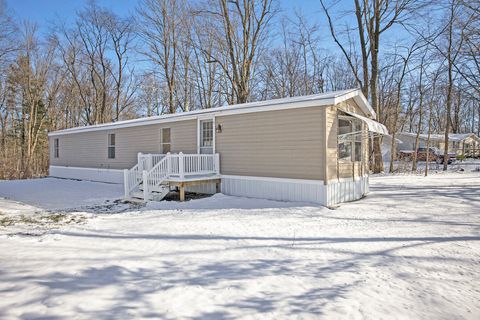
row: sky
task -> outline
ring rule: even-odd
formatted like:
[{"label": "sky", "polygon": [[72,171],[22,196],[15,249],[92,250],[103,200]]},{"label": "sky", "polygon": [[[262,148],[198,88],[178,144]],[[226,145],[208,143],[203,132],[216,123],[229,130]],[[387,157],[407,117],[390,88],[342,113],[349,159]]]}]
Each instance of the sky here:
[{"label": "sky", "polygon": [[[55,21],[59,17],[68,21],[73,20],[76,11],[82,9],[88,1],[86,0],[6,0],[7,6],[9,9],[13,10],[15,15],[22,20],[28,20],[37,23],[39,27],[43,29],[50,23]],[[96,2],[104,7],[111,8],[116,13],[120,15],[126,15],[134,10],[137,1],[131,0],[101,0]]]},{"label": "sky", "polygon": [[[76,11],[81,10],[90,0],[5,0],[9,10],[12,10],[18,21],[25,21],[34,22],[41,33],[47,33],[52,25],[59,19],[64,20],[67,24],[74,21]],[[319,0],[276,0],[281,11],[279,15],[288,17],[298,11],[302,12],[310,22],[318,24],[321,29],[325,30],[322,47],[330,51],[334,51],[339,50],[333,42],[328,31],[326,21],[322,12]],[[134,13],[135,9],[138,4],[139,0],[95,0],[99,5],[110,9],[120,16],[125,16]],[[343,0],[339,3],[339,7],[346,7],[343,3],[351,1]]]},{"label": "sky", "polygon": [[[74,22],[76,11],[80,10],[87,4],[89,0],[5,0],[8,8],[13,11],[18,20],[28,20],[36,23],[40,31],[46,33],[51,25],[59,18],[67,22]],[[320,28],[322,36],[322,48],[327,51],[340,53],[340,51],[331,38],[326,19],[321,8],[319,0],[277,0],[281,10],[280,15],[287,16],[293,15],[295,11],[301,11],[311,23],[317,23]],[[99,5],[110,9],[117,14],[121,16],[125,16],[134,12],[139,0],[95,0]],[[349,0],[336,1],[335,12],[347,10],[351,10],[353,5],[353,1]],[[386,44],[395,42],[394,38],[398,36],[398,32],[394,31],[389,36],[384,38]]]},{"label": "sky", "polygon": [[[35,22],[42,26],[49,22],[53,21],[58,15],[66,19],[73,18],[75,11],[81,9],[89,0],[6,0],[7,6],[14,11],[17,16],[22,19],[27,19]],[[299,1],[283,0],[279,0],[280,6],[283,9],[284,13],[293,12],[293,10],[299,9],[310,15],[318,13],[320,16],[320,4],[318,0],[303,0]],[[126,15],[134,11],[138,1],[134,0],[97,0],[98,4],[104,7],[112,9],[116,13],[120,15]]]}]

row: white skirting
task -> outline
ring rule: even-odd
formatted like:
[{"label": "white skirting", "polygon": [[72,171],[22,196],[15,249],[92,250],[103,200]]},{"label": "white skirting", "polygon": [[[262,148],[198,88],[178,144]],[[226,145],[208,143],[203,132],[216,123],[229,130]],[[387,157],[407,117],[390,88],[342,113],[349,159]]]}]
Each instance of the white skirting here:
[{"label": "white skirting", "polygon": [[[221,175],[221,192],[228,195],[285,201],[310,202],[326,206],[332,206],[344,202],[352,201],[362,198],[369,190],[368,176],[360,177],[355,179],[344,179],[332,181],[326,185],[320,180],[286,179],[282,178],[262,177],[241,176]],[[123,170],[110,169],[50,166],[50,176],[55,177],[115,183],[123,183]],[[211,194],[215,193],[216,189],[215,183],[207,183],[197,186],[188,187],[186,191],[201,193]]]},{"label": "white skirting", "polygon": [[321,204],[325,204],[325,186],[323,181],[313,180],[288,179],[264,177],[234,176],[222,175],[221,186],[222,193],[230,195],[258,198],[262,198],[274,200],[289,201],[312,202]]},{"label": "white skirting", "polygon": [[49,166],[49,176],[53,177],[84,180],[101,182],[118,183],[123,183],[123,170],[113,169],[89,168],[74,167],[56,166]]},{"label": "white skirting", "polygon": [[339,203],[357,200],[361,198],[369,192],[369,179],[368,174],[367,176],[355,178],[356,179],[341,179],[341,180],[329,183],[326,187],[326,206],[332,206]]},{"label": "white skirting", "polygon": [[185,187],[185,189],[187,192],[191,192],[203,194],[215,194],[216,192],[216,183],[207,182],[197,185],[193,186],[189,186]]},{"label": "white skirting", "polygon": [[274,200],[289,201],[311,202],[327,206],[332,206],[344,202],[356,200],[362,198],[368,191],[368,176],[354,179],[335,180],[326,185],[322,181],[316,180],[286,179],[278,178],[222,175],[221,186],[222,193],[229,195],[257,198],[262,198]]}]

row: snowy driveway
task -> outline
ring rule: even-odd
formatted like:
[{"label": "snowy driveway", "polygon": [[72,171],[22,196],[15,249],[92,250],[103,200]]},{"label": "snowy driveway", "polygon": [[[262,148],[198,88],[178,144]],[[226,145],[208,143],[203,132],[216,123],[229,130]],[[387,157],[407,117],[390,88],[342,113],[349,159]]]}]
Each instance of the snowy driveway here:
[{"label": "snowy driveway", "polygon": [[480,173],[458,173],[427,177],[380,177],[372,179],[372,192],[366,199],[343,205],[335,210],[300,204],[237,198],[220,195],[184,203],[162,202],[137,211],[107,215],[95,215],[82,224],[58,227],[42,236],[9,233],[7,228],[0,229],[0,306],[0,318],[51,319],[89,318],[102,319],[158,318],[167,319],[190,318],[206,319],[359,318],[376,319],[480,319]]}]

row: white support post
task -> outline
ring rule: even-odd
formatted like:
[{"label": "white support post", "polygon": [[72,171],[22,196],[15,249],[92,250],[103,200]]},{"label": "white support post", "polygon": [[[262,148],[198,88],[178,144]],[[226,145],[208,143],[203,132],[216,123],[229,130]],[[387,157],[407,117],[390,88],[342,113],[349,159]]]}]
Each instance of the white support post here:
[{"label": "white support post", "polygon": [[138,152],[137,155],[137,161],[138,167],[140,171],[143,171],[142,153],[140,152]]},{"label": "white support post", "polygon": [[179,155],[179,171],[180,179],[184,179],[185,174],[184,171],[184,156],[183,152],[180,152]]},{"label": "white support post", "polygon": [[149,199],[149,191],[148,178],[148,174],[146,170],[144,170],[142,174],[143,178],[143,193],[144,201],[148,201]]},{"label": "white support post", "polygon": [[215,171],[217,175],[220,175],[220,157],[218,153],[217,153],[214,155],[215,157],[214,161],[215,165]]},{"label": "white support post", "polygon": [[171,155],[170,157],[171,153],[169,151],[166,155],[167,167],[167,176],[171,174],[172,172]]},{"label": "white support post", "polygon": [[148,154],[148,170],[150,171],[153,167],[153,159],[152,154]]},{"label": "white support post", "polygon": [[123,171],[124,175],[124,197],[125,199],[129,199],[130,195],[129,185],[128,176],[129,171],[128,169],[124,169]]}]

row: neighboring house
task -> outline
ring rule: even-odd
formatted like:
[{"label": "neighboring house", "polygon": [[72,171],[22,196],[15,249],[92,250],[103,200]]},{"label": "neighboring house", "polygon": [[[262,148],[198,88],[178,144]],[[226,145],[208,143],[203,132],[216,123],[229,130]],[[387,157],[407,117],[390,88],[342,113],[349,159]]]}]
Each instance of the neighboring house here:
[{"label": "neighboring house", "polygon": [[218,191],[231,195],[291,201],[309,201],[328,206],[361,198],[368,190],[368,131],[388,135],[386,128],[373,120],[375,113],[359,89],[354,89],[308,96],[287,98],[207,109],[69,129],[49,133],[50,151],[50,176],[124,183],[126,198],[161,199],[172,186],[179,187],[182,200],[185,189],[198,192],[211,193]]},{"label": "neighboring house", "polygon": [[[455,152],[458,156],[473,157],[480,157],[480,138],[473,133],[455,134],[450,132],[449,137],[449,145],[448,152]],[[401,142],[397,144],[397,151],[411,150],[415,150],[416,133],[401,132],[396,134],[396,136]],[[435,147],[441,150],[445,150],[445,144],[444,142],[445,138],[444,134],[431,134],[429,146],[431,147]],[[422,148],[427,146],[428,134],[419,134],[419,147]]]},{"label": "neighboring house", "polygon": [[[384,163],[384,167],[388,168],[389,163],[391,160],[391,152],[392,136],[390,135],[384,135],[382,138],[381,150],[382,154],[382,158]],[[396,143],[396,147],[399,147],[397,146],[403,142],[397,138],[395,138]]]}]

